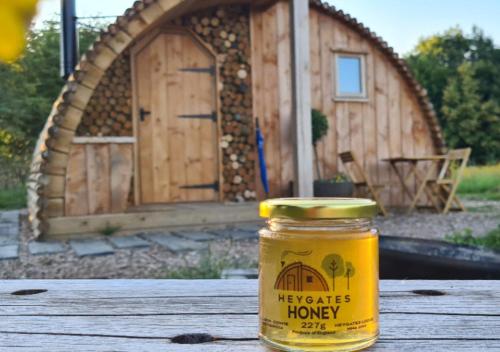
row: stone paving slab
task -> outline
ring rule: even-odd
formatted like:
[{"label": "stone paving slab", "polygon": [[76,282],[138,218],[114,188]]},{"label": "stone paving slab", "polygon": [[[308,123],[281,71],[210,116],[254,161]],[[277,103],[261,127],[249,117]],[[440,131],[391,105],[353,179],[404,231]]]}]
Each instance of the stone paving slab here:
[{"label": "stone paving slab", "polygon": [[192,240],[197,241],[211,241],[217,239],[217,237],[215,234],[203,231],[194,231],[185,230],[181,231],[173,231],[172,233],[181,237]]},{"label": "stone paving slab", "polygon": [[66,250],[66,249],[63,243],[59,242],[43,242],[33,241],[28,244],[28,249],[30,253],[30,254],[35,255],[54,254],[62,252]]},{"label": "stone paving slab", "polygon": [[0,260],[9,259],[14,259],[18,258],[19,246],[20,245],[15,244],[13,245],[8,245],[0,246]]},{"label": "stone paving slab", "polygon": [[69,241],[71,248],[75,251],[78,256],[92,256],[112,254],[114,253],[114,251],[110,244],[109,244],[104,240],[97,239],[95,240],[75,240]]},{"label": "stone paving slab", "polygon": [[15,210],[11,211],[4,211],[0,212],[0,224],[5,223],[18,224],[19,222],[19,216],[20,212],[18,210]]},{"label": "stone paving slab", "polygon": [[200,250],[208,248],[208,243],[199,242],[175,236],[169,233],[150,233],[144,235],[144,237],[170,250],[174,252],[187,251],[196,250]]},{"label": "stone paving slab", "polygon": [[3,223],[5,224],[0,224],[0,245],[18,244],[18,225],[15,226],[11,224],[7,224]]},{"label": "stone paving slab", "polygon": [[147,241],[135,235],[131,236],[115,237],[110,237],[109,240],[116,248],[121,249],[144,248],[149,247],[150,243]]}]

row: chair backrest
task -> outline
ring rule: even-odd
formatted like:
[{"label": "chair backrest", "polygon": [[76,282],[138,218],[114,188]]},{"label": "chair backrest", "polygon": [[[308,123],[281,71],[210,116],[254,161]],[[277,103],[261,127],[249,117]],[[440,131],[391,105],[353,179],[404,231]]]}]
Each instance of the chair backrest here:
[{"label": "chair backrest", "polygon": [[[463,172],[468,162],[471,152],[471,148],[464,148],[462,149],[457,149],[451,150],[447,153],[446,158],[444,162],[438,175],[438,180],[447,180],[451,181],[460,180]],[[456,170],[452,170],[455,168],[456,166]]]},{"label": "chair backrest", "polygon": [[346,151],[339,154],[341,160],[345,167],[349,177],[354,184],[364,184],[369,182],[369,181],[361,165],[358,161],[354,154],[350,151]]}]

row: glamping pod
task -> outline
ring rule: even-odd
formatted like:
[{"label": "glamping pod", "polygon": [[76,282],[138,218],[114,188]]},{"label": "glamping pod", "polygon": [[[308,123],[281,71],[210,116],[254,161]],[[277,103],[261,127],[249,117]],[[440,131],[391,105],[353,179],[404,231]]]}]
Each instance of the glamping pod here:
[{"label": "glamping pod", "polygon": [[[55,103],[34,151],[28,186],[30,219],[36,236],[79,232],[78,226],[110,214],[128,214],[132,207],[197,202],[250,201],[263,198],[255,136],[257,117],[265,140],[265,156],[271,197],[290,195],[290,185],[294,180],[293,106],[292,33],[289,1],[199,0],[139,0],[102,33],[82,58]],[[311,106],[327,115],[330,128],[318,146],[318,157],[324,179],[342,170],[337,153],[352,149],[376,183],[395,183],[394,187],[381,195],[388,205],[402,205],[408,202],[396,181],[396,176],[383,158],[403,155],[418,156],[439,152],[444,145],[436,117],[423,89],[412,77],[406,65],[383,40],[349,15],[319,1],[309,1],[309,27]]]}]

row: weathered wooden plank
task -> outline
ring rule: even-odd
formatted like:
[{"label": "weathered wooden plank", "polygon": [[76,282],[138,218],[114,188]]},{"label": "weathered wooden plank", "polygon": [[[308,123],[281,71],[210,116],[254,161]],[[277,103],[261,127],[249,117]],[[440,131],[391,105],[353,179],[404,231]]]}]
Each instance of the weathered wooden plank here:
[{"label": "weathered wooden plank", "polygon": [[321,77],[322,111],[328,117],[329,126],[328,133],[323,139],[320,145],[320,159],[325,179],[331,178],[337,171],[338,151],[338,142],[336,126],[337,122],[337,116],[335,110],[335,103],[333,99],[334,95],[333,88],[333,82],[334,78],[333,73],[333,55],[331,49],[333,47],[334,33],[334,24],[329,16],[320,13],[319,18],[320,51]]},{"label": "weathered wooden plank", "polygon": [[132,144],[136,142],[135,137],[74,137],[72,143],[75,144],[107,144],[111,143],[116,144]]},{"label": "weathered wooden plank", "polygon": [[[72,289],[71,284],[67,290],[50,290],[42,295],[27,296],[22,298],[11,295],[7,292],[0,291],[2,302],[0,306],[0,316],[19,315],[81,315],[85,316],[106,315],[118,316],[149,315],[204,314],[258,314],[258,298],[256,294],[257,287],[253,287],[253,296],[247,292],[217,293],[212,295],[218,298],[211,300],[201,294],[191,291],[184,294],[174,295],[167,289],[152,288],[145,292],[143,286],[136,289],[124,289],[124,293],[111,289],[97,287],[95,291],[85,290],[86,303],[82,304],[82,290]],[[439,290],[446,294],[442,296],[428,296],[416,294],[409,291],[381,291],[380,314],[394,314],[398,313],[415,314],[452,314],[457,316],[476,315],[492,316],[500,314],[500,301],[500,296],[491,297],[491,291],[485,288],[475,291]],[[43,288],[44,286],[36,285],[31,288]]]},{"label": "weathered wooden plank", "polygon": [[378,184],[377,173],[377,165],[380,161],[377,160],[377,118],[375,110],[375,74],[374,57],[372,49],[364,39],[361,43],[361,48],[368,53],[364,56],[365,62],[365,81],[368,100],[362,104],[362,118],[363,140],[364,168],[370,180],[374,184]]},{"label": "weathered wooden plank", "polygon": [[88,207],[88,191],[87,174],[86,153],[86,149],[85,145],[73,145],[70,150],[67,168],[65,194],[65,215],[70,216],[87,215],[89,210]]},{"label": "weathered wooden plank", "polygon": [[[142,121],[136,114],[137,158],[136,172],[135,175],[138,180],[134,180],[138,190],[135,195],[140,197],[135,201],[140,204],[149,203],[154,202],[153,176],[152,172],[153,168],[152,149],[152,118],[147,118]],[[135,86],[134,93],[135,91],[135,112],[142,108],[146,111],[151,111],[151,73],[152,67],[150,58],[152,44],[143,49],[135,55],[134,61],[134,69],[135,75],[133,79]]]},{"label": "weathered wooden plank", "polygon": [[[415,119],[414,115],[413,104],[413,100],[411,94],[406,87],[402,90],[401,105],[401,115],[402,123],[401,121],[402,137],[402,155],[411,157],[415,156],[414,148],[415,142],[413,138],[413,124]],[[407,184],[411,190],[413,190],[416,194],[415,183],[415,178],[412,176],[407,179]],[[405,191],[403,192],[404,200],[404,205],[410,205],[413,199],[408,196]],[[405,175],[409,172],[410,168],[409,165],[405,165]]]},{"label": "weathered wooden plank", "polygon": [[[389,186],[391,181],[390,175],[391,169],[390,163],[381,161],[382,159],[390,157],[389,144],[388,99],[388,89],[387,66],[380,54],[374,54],[375,66],[375,109],[377,130],[376,134],[378,166],[377,179],[377,183]],[[390,202],[390,190],[388,186],[380,194],[382,202],[388,205]]]},{"label": "weathered wooden plank", "polygon": [[[18,309],[18,313],[35,314],[65,314],[72,308],[74,314],[137,314],[142,310],[146,313],[171,314],[184,313],[257,313],[257,280],[251,280],[105,280],[14,280],[0,282],[0,315],[12,314]],[[500,281],[462,281],[382,280],[380,284],[382,313],[407,313],[473,315],[500,315]],[[27,289],[47,289],[43,294],[20,296],[11,295],[12,292]],[[440,291],[443,295],[436,296],[414,293],[415,290],[426,291]],[[82,305],[82,296],[88,301]],[[216,301],[207,297],[218,297]],[[200,292],[199,287],[204,287]]]},{"label": "weathered wooden plank", "polygon": [[[391,67],[388,71],[388,115],[389,137],[389,153],[391,157],[395,157],[402,156],[401,143],[401,120],[400,113],[401,115],[400,103],[401,83],[397,75],[398,73]],[[397,177],[392,171],[390,175],[391,179],[391,205],[401,205],[403,198],[401,186]]]},{"label": "weathered wooden plank", "polygon": [[111,212],[117,213],[125,211],[127,208],[133,170],[133,164],[132,145],[120,144],[109,144],[110,152],[110,182]]},{"label": "weathered wooden plank", "polygon": [[[65,334],[119,336],[133,338],[137,337],[160,338],[167,339],[181,334],[192,333],[206,333],[226,339],[245,339],[257,337],[258,321],[258,314],[217,314],[216,316],[195,314],[181,314],[176,316],[168,315],[95,316],[91,318],[84,316],[10,316],[6,319],[0,320],[0,332],[40,332],[51,334]],[[393,339],[404,338],[409,336],[413,339],[470,339],[485,340],[493,332],[500,332],[500,318],[496,316],[453,316],[452,320],[448,314],[436,315],[395,313],[387,315],[381,315],[380,323],[381,337]],[[489,330],[486,334],[485,325]]]},{"label": "weathered wooden plank", "polygon": [[[75,352],[88,351],[90,347],[93,352],[108,352],[111,345],[118,351],[130,351],[155,352],[165,350],[179,352],[199,352],[202,345],[203,351],[212,352],[234,351],[243,352],[265,352],[270,350],[256,339],[248,341],[218,341],[201,345],[194,344],[188,345],[172,344],[166,339],[133,338],[90,336],[73,336],[38,334],[29,335],[23,334],[0,334],[0,346],[7,345],[10,351],[36,352],[40,351],[40,346],[53,352],[66,352],[70,350]],[[458,339],[454,340],[425,340],[421,339],[409,340],[400,340],[380,339],[375,346],[371,347],[368,351],[426,351],[430,352],[450,350],[450,346],[457,352],[467,352],[476,350],[487,351],[498,351],[498,340],[470,341]],[[11,342],[15,340],[15,345]]]},{"label": "weathered wooden plank", "polygon": [[278,22],[276,15],[278,11],[278,4],[268,10],[263,15],[263,23],[262,42],[263,50],[262,54],[263,66],[261,70],[263,89],[260,103],[263,107],[262,116],[259,116],[261,127],[265,142],[265,152],[267,173],[269,182],[270,197],[279,197],[281,189],[281,146],[279,116],[279,89],[278,64],[278,30],[277,26]]},{"label": "weathered wooden plank", "polygon": [[[310,52],[310,60],[311,98],[311,108],[319,110],[324,113],[323,106],[322,86],[321,53],[322,50],[321,46],[320,23],[320,13],[311,9],[309,15],[310,30],[309,34]],[[314,180],[319,179],[323,176],[324,172],[325,157],[324,152],[326,138],[322,138],[316,145],[317,156],[314,154],[313,165]],[[319,175],[318,170],[317,164],[319,164]]]},{"label": "weathered wooden plank", "polygon": [[294,192],[296,196],[305,197],[313,196],[313,161],[312,138],[311,120],[310,116],[311,112],[311,91],[310,68],[309,22],[309,2],[300,0],[290,0],[291,12],[292,61],[292,116],[295,126],[294,130],[295,154],[295,173]]},{"label": "weathered wooden plank", "polygon": [[183,39],[180,35],[168,34],[167,55],[169,59],[167,70],[167,82],[169,89],[168,98],[171,103],[168,106],[167,115],[169,118],[168,126],[169,144],[170,158],[169,162],[170,182],[170,201],[175,202],[187,201],[188,197],[186,189],[179,188],[187,184],[187,175],[185,163],[186,157],[186,149],[178,146],[185,146],[185,140],[188,136],[185,120],[173,117],[186,113],[183,110],[186,105],[184,100],[182,80],[181,74],[178,70],[183,67]]},{"label": "weathered wooden plank", "polygon": [[[161,350],[184,351],[199,351],[200,345],[178,345],[171,342],[172,338],[180,334],[193,333],[206,333],[216,337],[219,341],[202,344],[205,351],[266,351],[257,340],[257,280],[50,280],[16,280],[0,282],[0,348],[16,351],[36,351],[40,350],[63,351],[106,351],[112,343],[114,349],[126,351],[152,351]],[[381,337],[371,351],[427,350],[436,351],[496,350],[500,342],[500,281],[381,281]],[[11,295],[13,291],[44,288],[48,291],[35,295]],[[435,296],[418,294],[414,290],[438,290],[445,295]]]},{"label": "weathered wooden plank", "polygon": [[[260,123],[263,123],[264,111],[263,113],[264,104],[262,104],[263,94],[263,77],[262,73],[263,61],[263,49],[262,45],[263,23],[263,13],[252,8],[250,16],[250,30],[252,54],[251,56],[252,68],[251,72],[252,76],[252,110],[254,119],[259,118]],[[255,164],[255,179],[257,199],[265,199],[264,189],[260,180],[260,167],[258,161]],[[255,120],[253,125],[256,125]]]},{"label": "weathered wooden plank", "polygon": [[150,91],[146,93],[150,96],[151,107],[150,107],[151,115],[145,118],[151,120],[150,125],[152,138],[149,142],[151,145],[151,158],[152,162],[150,170],[144,170],[144,173],[152,173],[151,198],[155,202],[168,201],[170,198],[170,179],[169,158],[172,153],[168,144],[169,136],[167,132],[169,124],[174,117],[170,113],[173,101],[169,95],[167,71],[170,59],[168,55],[167,47],[169,42],[169,36],[161,34],[149,45],[150,49],[150,62],[151,68],[149,72]]},{"label": "weathered wooden plank", "polygon": [[152,229],[166,227],[203,225],[255,221],[259,220],[257,214],[257,205],[251,203],[245,205],[246,209],[242,209],[238,206],[231,205],[223,208],[217,206],[205,207],[201,213],[199,209],[178,208],[178,210],[129,213],[103,214],[72,217],[61,217],[48,219],[50,230],[46,233],[52,238],[71,235],[84,234],[95,234],[107,226],[119,227],[124,230]]},{"label": "weathered wooden plank", "polygon": [[87,181],[88,198],[89,214],[97,214],[108,213],[110,210],[111,197],[110,188],[110,158],[109,145],[89,145],[85,145],[86,151]]},{"label": "weathered wooden plank", "polygon": [[292,97],[291,86],[292,82],[291,71],[291,61],[289,5],[284,2],[280,2],[277,5],[277,29],[278,41],[277,46],[278,74],[279,106],[280,157],[281,169],[281,179],[280,196],[286,195],[290,195],[290,184],[294,179],[294,149],[293,142],[290,137],[293,133],[292,108]]}]

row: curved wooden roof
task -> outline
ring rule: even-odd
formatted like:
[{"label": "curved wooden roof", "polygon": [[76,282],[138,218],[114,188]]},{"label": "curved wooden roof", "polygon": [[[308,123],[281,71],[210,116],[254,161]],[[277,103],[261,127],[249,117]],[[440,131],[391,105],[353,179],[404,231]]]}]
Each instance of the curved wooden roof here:
[{"label": "curved wooden roof", "polygon": [[[28,184],[28,205],[35,238],[46,230],[45,220],[52,209],[61,209],[64,202],[65,173],[68,160],[68,153],[85,108],[94,90],[107,69],[117,57],[136,39],[157,23],[168,18],[173,18],[194,9],[228,3],[256,2],[247,0],[139,0],[102,33],[81,59],[74,73],[70,76],[54,104],[51,112],[38,140],[33,156]],[[434,111],[425,91],[412,76],[406,64],[387,43],[354,18],[319,0],[310,0],[311,6],[338,19],[378,47],[397,68],[417,97],[420,105],[425,113],[436,148],[440,151],[444,146],[443,137]],[[264,3],[272,1],[260,1]]]}]

